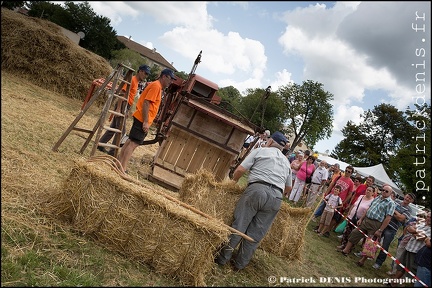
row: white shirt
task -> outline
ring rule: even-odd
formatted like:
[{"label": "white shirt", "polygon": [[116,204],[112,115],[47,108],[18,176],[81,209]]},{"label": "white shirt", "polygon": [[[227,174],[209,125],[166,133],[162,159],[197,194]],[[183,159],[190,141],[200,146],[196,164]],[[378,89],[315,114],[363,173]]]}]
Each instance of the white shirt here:
[{"label": "white shirt", "polygon": [[325,210],[328,211],[333,211],[333,209],[342,204],[342,199],[338,196],[337,196],[332,193],[328,195],[324,198],[327,200],[327,205],[326,203]]},{"label": "white shirt", "polygon": [[319,166],[318,166],[314,172],[312,176],[312,183],[318,184],[322,184],[323,179],[324,181],[327,180],[328,176],[328,171],[325,167]]},{"label": "white shirt", "polygon": [[248,135],[245,140],[244,143],[249,143],[254,142],[252,141],[256,138],[252,135]]}]

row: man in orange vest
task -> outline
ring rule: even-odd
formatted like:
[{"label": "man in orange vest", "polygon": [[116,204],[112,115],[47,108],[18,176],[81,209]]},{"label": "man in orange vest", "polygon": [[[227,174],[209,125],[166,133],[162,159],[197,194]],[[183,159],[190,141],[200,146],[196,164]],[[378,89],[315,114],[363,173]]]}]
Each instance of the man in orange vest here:
[{"label": "man in orange vest", "polygon": [[119,161],[126,172],[128,162],[132,155],[134,150],[140,145],[142,145],[144,140],[148,133],[150,127],[158,112],[162,97],[163,90],[169,86],[173,80],[176,80],[175,76],[172,70],[165,68],[161,73],[158,79],[148,84],[141,94],[136,106],[136,110],[133,114],[133,124],[130,131],[128,139],[123,146],[118,157]]},{"label": "man in orange vest", "polygon": [[[146,65],[140,65],[137,72],[132,78],[131,83],[128,99],[125,118],[123,123],[123,127],[120,127],[121,121],[121,116],[114,116],[110,125],[111,128],[122,129],[122,135],[124,135],[126,131],[126,118],[129,111],[133,104],[138,88],[139,82],[145,80],[150,74],[150,67]],[[115,132],[108,130],[101,137],[99,140],[99,143],[106,143],[114,136]],[[114,110],[121,113],[124,109],[125,101],[117,101],[115,105]],[[108,152],[103,146],[98,146],[97,149],[102,152],[108,153],[110,155],[114,156],[114,149],[110,149]],[[125,84],[122,89],[120,93],[121,97],[125,95],[127,85]],[[116,136],[114,137],[120,137],[120,135]],[[121,103],[121,105],[118,104]]]}]

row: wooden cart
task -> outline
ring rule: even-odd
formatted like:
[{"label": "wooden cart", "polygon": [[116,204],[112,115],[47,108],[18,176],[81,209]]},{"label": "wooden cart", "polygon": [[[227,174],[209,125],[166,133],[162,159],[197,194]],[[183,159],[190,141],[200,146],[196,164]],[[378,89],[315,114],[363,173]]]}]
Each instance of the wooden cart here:
[{"label": "wooden cart", "polygon": [[202,168],[212,171],[218,181],[226,178],[241,149],[247,134],[254,134],[256,127],[251,123],[219,107],[220,99],[216,94],[219,86],[198,75],[194,74],[176,91],[167,95],[173,103],[170,103],[171,109],[166,110],[166,114],[170,115],[166,123],[163,140],[155,155],[152,171],[149,176],[149,180],[165,186],[174,190],[180,189],[184,178],[187,173],[193,173]]}]

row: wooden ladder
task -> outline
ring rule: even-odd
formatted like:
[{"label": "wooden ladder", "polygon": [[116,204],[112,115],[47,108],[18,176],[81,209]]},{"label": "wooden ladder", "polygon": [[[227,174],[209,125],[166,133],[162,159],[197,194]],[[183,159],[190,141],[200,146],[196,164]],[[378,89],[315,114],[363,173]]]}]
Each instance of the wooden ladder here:
[{"label": "wooden ladder", "polygon": [[[75,119],[66,130],[51,150],[57,152],[60,145],[69,134],[73,130],[84,132],[89,134],[85,142],[79,151],[82,154],[92,139],[95,134],[96,135],[93,147],[89,156],[93,156],[98,146],[112,148],[114,149],[114,157],[117,157],[120,148],[120,143],[123,133],[122,128],[125,124],[127,109],[128,96],[130,91],[132,78],[134,70],[131,68],[120,63],[105,80],[103,84],[98,88],[81,110]],[[92,130],[77,127],[78,122],[110,83],[112,88],[108,91],[108,97],[105,103],[99,118]],[[118,129],[112,128],[108,125],[103,125],[105,124],[108,113],[110,113],[117,117],[121,117],[120,126]],[[113,144],[105,143],[98,143],[104,129],[115,133]],[[121,105],[124,100],[123,111],[117,113],[112,107],[114,97],[118,101],[117,105]],[[125,97],[119,95],[124,85],[126,85]]]}]

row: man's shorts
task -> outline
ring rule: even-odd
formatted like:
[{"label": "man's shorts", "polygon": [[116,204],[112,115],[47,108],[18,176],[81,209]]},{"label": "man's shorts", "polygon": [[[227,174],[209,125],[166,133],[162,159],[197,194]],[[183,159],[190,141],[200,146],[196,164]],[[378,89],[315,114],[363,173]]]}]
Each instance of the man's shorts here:
[{"label": "man's shorts", "polygon": [[129,139],[134,142],[140,145],[142,145],[145,138],[147,134],[142,128],[143,123],[134,117],[133,118],[133,124],[130,131],[129,135]]}]

